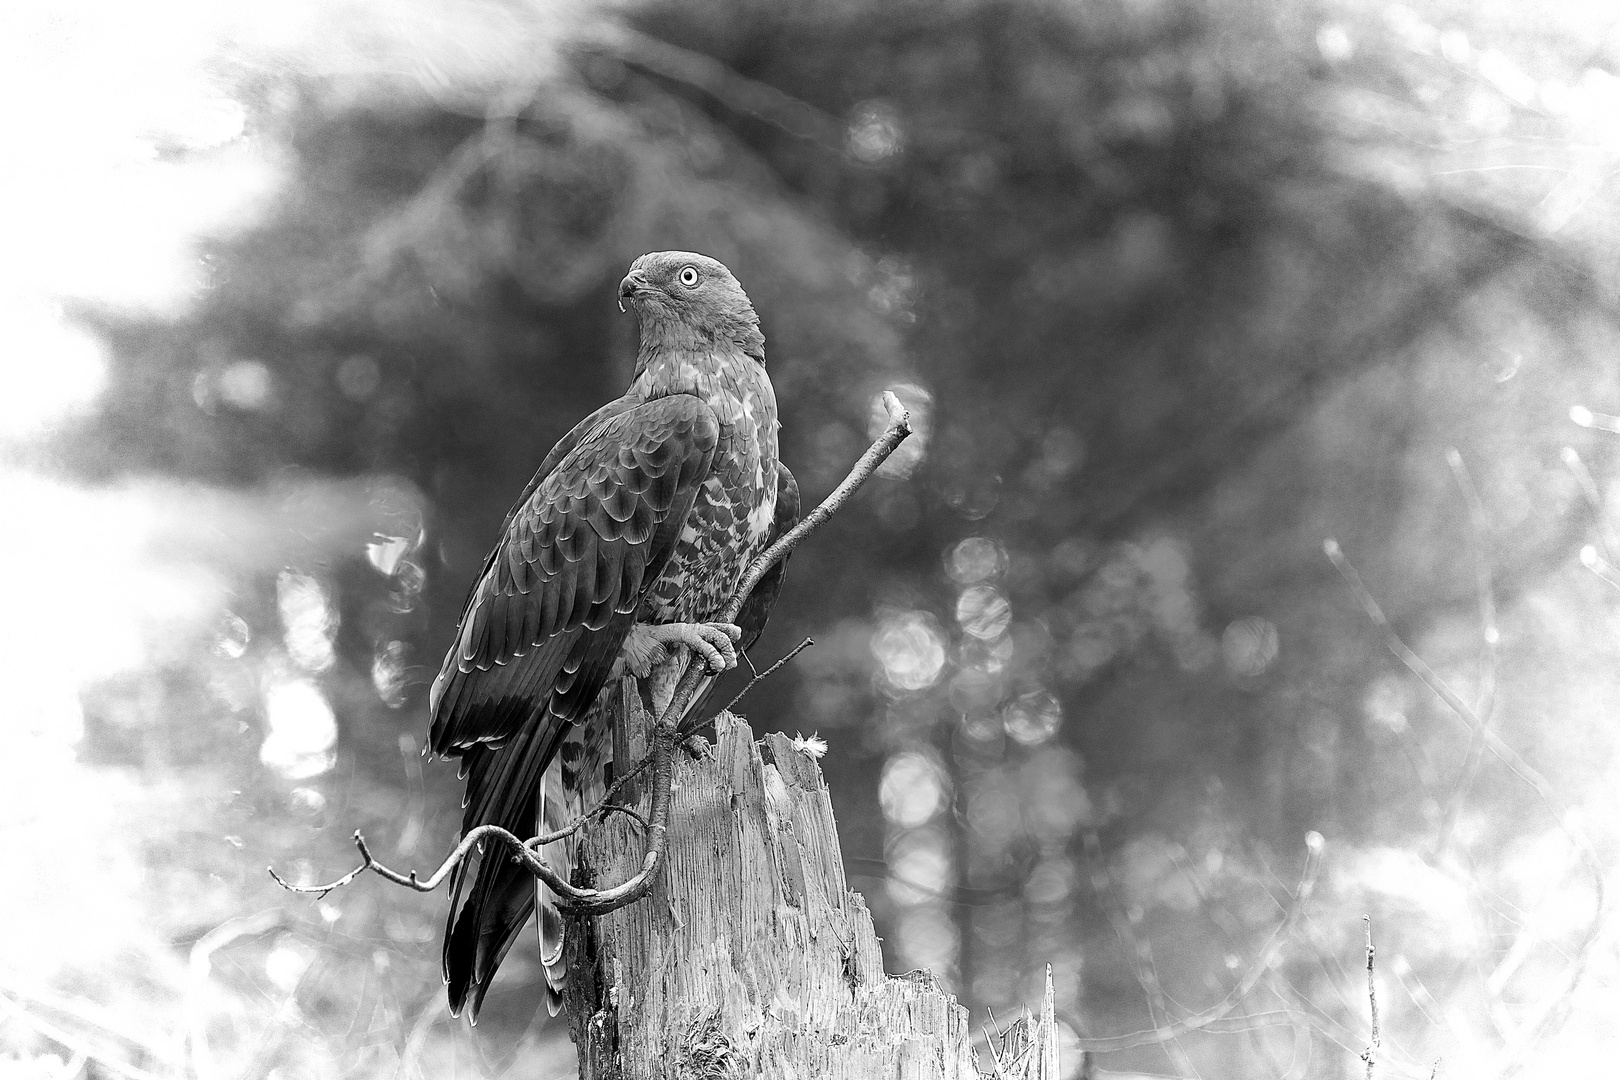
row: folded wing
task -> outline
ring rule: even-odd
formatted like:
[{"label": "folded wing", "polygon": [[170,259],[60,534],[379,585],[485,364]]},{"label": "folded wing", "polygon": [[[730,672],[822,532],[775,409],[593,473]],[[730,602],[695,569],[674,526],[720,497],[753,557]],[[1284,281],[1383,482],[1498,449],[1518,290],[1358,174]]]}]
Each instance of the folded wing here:
[{"label": "folded wing", "polygon": [[[430,692],[432,751],[460,758],[467,785],[463,830],[494,823],[526,838],[536,832],[542,777],[569,727],[587,713],[613,668],[640,601],[670,558],[700,486],[709,476],[718,437],[718,424],[711,408],[691,395],[672,395],[637,404],[618,401],[587,418],[556,447],[511,515],[467,602],[454,644]],[[533,883],[528,873],[501,854],[479,857],[469,892],[465,887],[474,859],[462,864],[452,880],[452,909],[443,952],[452,1012],[471,1001],[474,1017],[497,967],[533,910]]]}]

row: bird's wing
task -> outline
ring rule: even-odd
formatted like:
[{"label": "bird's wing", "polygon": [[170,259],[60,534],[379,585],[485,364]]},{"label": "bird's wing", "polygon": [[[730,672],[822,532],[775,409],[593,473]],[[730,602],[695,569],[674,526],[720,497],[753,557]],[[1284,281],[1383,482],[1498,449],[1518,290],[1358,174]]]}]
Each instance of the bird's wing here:
[{"label": "bird's wing", "polygon": [[671,554],[699,487],[710,471],[719,425],[710,407],[691,395],[670,395],[615,412],[578,436],[512,513],[467,602],[453,646],[430,692],[432,750],[444,754],[461,754],[479,744],[496,747],[513,736],[543,703],[558,717],[573,719],[591,703],[584,695],[588,661],[613,663],[628,622],[610,651],[599,646],[600,633],[620,616],[629,616]]},{"label": "bird's wing", "polygon": [[[637,400],[626,397],[621,397],[600,407],[580,421],[552,447],[505,518],[501,530],[502,537],[508,534],[516,517],[526,508],[538,488],[567,454],[575,448],[583,437],[611,417],[635,407]],[[461,623],[457,626],[464,625],[484,577],[488,575],[502,547],[498,544],[487,556],[479,577],[475,579],[464,604]]]},{"label": "bird's wing", "polygon": [[[587,711],[613,668],[641,597],[669,560],[700,487],[709,474],[718,438],[718,423],[710,407],[690,395],[672,395],[611,412],[575,438],[514,511],[469,600],[450,653],[430,693],[432,750],[461,757],[467,788],[463,829],[495,823],[523,837],[534,835],[541,777],[569,726]],[[443,954],[452,1007],[457,1012],[472,993],[474,1016],[500,961],[533,909],[530,875],[502,857],[482,858],[465,905],[455,907],[467,880],[468,863],[459,867],[452,881],[452,911]]]}]

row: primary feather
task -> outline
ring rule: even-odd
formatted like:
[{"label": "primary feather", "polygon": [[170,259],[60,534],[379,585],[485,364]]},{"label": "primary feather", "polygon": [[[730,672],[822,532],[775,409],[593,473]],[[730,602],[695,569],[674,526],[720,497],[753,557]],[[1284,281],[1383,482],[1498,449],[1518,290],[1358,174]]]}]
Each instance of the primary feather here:
[{"label": "primary feather", "polygon": [[[777,457],[777,417],[756,314],[741,288],[723,264],[693,252],[660,252],[638,258],[620,289],[641,320],[641,340],[633,382],[624,396],[589,415],[552,449],[511,513],[469,596],[454,641],[430,693],[432,750],[459,758],[467,783],[463,830],[493,822],[525,838],[586,808],[599,787],[611,740],[598,699],[618,668],[625,640],[635,624],[711,621],[725,604],[750,560],[797,518],[798,490]],[[454,875],[443,958],[452,1012],[468,1007],[474,1019],[502,959],[536,908],[533,877],[497,851],[462,864]],[[747,643],[758,635],[781,583],[780,563],[750,598],[741,617]],[[548,979],[561,976],[555,911],[542,915]]]}]

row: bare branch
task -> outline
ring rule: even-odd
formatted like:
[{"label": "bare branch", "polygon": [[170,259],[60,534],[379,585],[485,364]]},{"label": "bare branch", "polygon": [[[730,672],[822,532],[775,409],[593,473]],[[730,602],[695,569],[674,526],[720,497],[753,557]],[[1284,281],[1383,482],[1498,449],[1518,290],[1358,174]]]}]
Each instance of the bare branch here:
[{"label": "bare branch", "polygon": [[901,443],[912,433],[909,414],[892,391],[884,391],[883,400],[890,421],[888,426],[857,462],[843,481],[816,507],[792,529],[780,538],[756,559],[743,576],[730,602],[717,621],[734,622],[748,596],[769,569],[787,555],[805,538],[839,510]]},{"label": "bare branch", "polygon": [[1371,931],[1370,915],[1363,915],[1364,920],[1367,987],[1371,1019],[1371,1041],[1361,1056],[1366,1063],[1366,1080],[1374,1080],[1377,1055],[1381,1045],[1381,1037],[1375,983],[1375,951]]}]

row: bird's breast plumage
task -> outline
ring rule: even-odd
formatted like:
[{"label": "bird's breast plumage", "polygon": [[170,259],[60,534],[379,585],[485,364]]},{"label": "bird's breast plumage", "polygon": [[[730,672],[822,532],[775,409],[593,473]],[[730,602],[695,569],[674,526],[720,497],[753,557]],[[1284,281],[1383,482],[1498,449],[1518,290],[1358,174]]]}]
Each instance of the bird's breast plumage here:
[{"label": "bird's breast plumage", "polygon": [[648,592],[636,617],[642,622],[709,621],[722,609],[749,563],[763,550],[771,530],[777,494],[777,413],[774,393],[763,365],[748,356],[724,349],[680,352],[646,373],[650,391],[691,393],[705,401],[715,412],[721,431],[710,475],[701,486],[669,562]]}]

